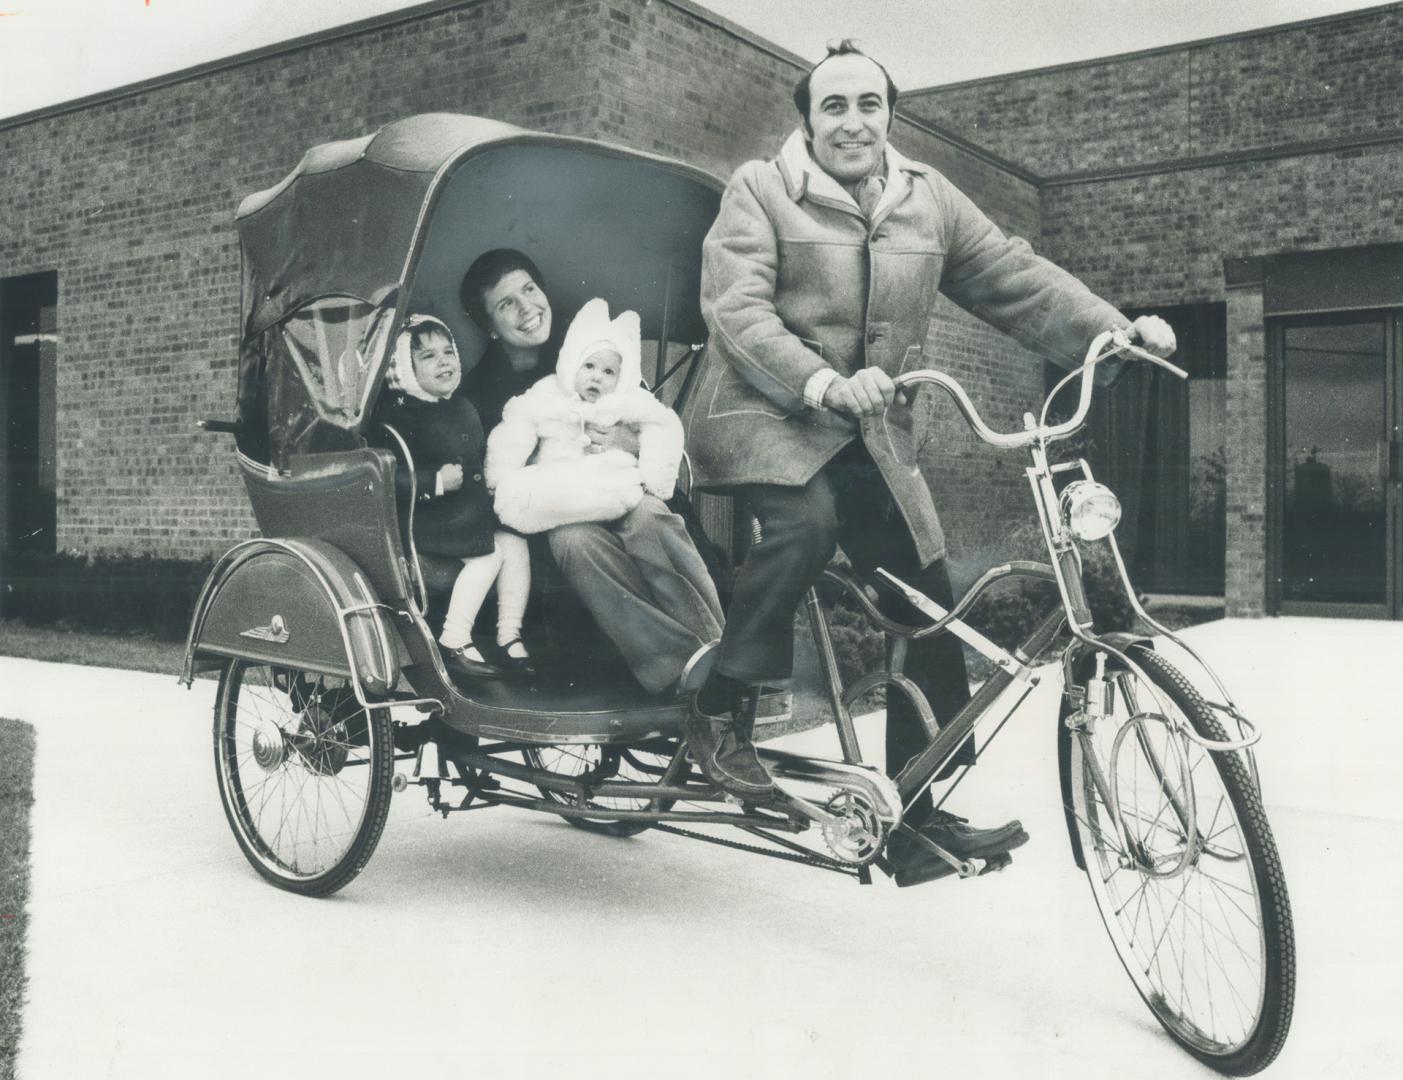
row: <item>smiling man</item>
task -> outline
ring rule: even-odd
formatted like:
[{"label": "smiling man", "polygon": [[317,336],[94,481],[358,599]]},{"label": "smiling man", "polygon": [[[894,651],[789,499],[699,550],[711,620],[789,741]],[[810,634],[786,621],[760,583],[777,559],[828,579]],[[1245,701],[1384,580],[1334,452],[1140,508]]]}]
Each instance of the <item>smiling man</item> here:
[{"label": "smiling man", "polygon": [[[1149,350],[1166,356],[1174,347],[1173,331],[1158,317],[1129,321],[1078,281],[999,229],[935,169],[902,156],[887,140],[898,92],[884,68],[845,40],[798,82],[794,97],[802,122],[772,161],[750,161],[736,170],[705,243],[701,303],[711,334],[702,379],[686,410],[688,445],[698,485],[730,492],[759,523],[759,537],[738,572],[716,671],[705,687],[688,734],[694,755],[712,781],[743,798],[762,799],[774,784],[752,745],[754,685],[788,677],[792,666],[792,618],[797,604],[840,545],[860,573],[884,566],[948,608],[952,602],[945,543],[928,480],[915,464],[930,433],[923,417],[898,398],[892,378],[905,371],[940,366],[940,357],[923,355],[937,290],[1038,353],[1068,365],[1079,363],[1089,341],[1103,329],[1129,326]],[[933,808],[928,795],[906,813],[911,828],[959,858],[982,858],[998,868],[1027,837],[1018,822],[980,830]],[[926,692],[938,720],[947,722],[970,697],[961,647],[949,634],[911,643],[905,672]],[[915,710],[895,694],[887,719],[887,769],[893,776],[927,742]],[[932,850],[903,829],[888,847],[898,885],[916,884],[951,872]],[[913,618],[892,596],[883,599],[891,614]],[[956,762],[973,762],[972,743],[967,743]]]}]

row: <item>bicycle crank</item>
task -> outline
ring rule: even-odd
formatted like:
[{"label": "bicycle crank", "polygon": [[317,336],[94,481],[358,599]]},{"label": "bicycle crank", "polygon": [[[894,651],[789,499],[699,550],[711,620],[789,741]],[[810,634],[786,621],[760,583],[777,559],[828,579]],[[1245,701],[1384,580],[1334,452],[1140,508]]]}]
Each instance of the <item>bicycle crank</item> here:
[{"label": "bicycle crank", "polygon": [[[774,808],[808,818],[819,826],[826,845],[836,858],[852,865],[864,865],[877,858],[888,836],[901,822],[901,799],[895,783],[878,770],[871,767],[809,758],[761,748],[759,753],[780,789],[779,799],[770,805]],[[813,786],[827,788],[830,792],[821,806],[809,796]]]}]

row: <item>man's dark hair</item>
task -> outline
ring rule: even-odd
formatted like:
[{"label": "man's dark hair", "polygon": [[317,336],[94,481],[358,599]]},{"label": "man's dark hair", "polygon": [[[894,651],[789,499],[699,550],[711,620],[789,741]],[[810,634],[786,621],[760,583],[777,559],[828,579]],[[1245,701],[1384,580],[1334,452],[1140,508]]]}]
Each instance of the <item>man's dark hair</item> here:
[{"label": "man's dark hair", "polygon": [[462,279],[459,292],[460,301],[465,312],[471,316],[475,323],[485,331],[490,330],[491,324],[483,299],[484,293],[496,285],[506,275],[516,270],[524,270],[544,293],[545,287],[542,275],[532,260],[520,250],[500,248],[487,251],[473,262]]},{"label": "man's dark hair", "polygon": [[793,99],[802,119],[806,132],[812,134],[809,122],[809,114],[811,102],[811,79],[813,74],[821,64],[837,56],[852,55],[862,56],[870,60],[881,70],[886,82],[886,104],[893,116],[898,95],[898,91],[890,75],[882,64],[869,56],[850,39],[844,38],[835,45],[831,44],[827,46],[827,55],[801,76],[794,88]]}]

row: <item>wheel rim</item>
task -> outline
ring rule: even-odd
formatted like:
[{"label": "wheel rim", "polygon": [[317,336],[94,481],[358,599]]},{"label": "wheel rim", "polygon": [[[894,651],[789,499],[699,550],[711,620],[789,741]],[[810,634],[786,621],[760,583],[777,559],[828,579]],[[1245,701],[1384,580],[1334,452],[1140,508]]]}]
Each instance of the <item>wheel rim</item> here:
[{"label": "wheel rim", "polygon": [[[599,768],[604,758],[605,749],[597,744],[580,745],[554,745],[530,748],[523,752],[526,762],[531,767],[569,777],[578,777]],[[622,781],[657,782],[667,764],[667,756],[630,750],[620,754],[615,778]],[[586,803],[587,807],[614,810],[647,810],[652,801],[645,798],[614,797],[593,797]],[[542,788],[542,794],[551,801],[573,806],[578,801],[569,794]]]},{"label": "wheel rim", "polygon": [[373,779],[371,742],[377,737],[345,679],[237,663],[229,675],[222,711],[217,760],[220,784],[232,822],[252,857],[273,874],[292,880],[311,880],[340,867],[365,824]]},{"label": "wheel rim", "polygon": [[[1105,783],[1098,786],[1079,734],[1074,734],[1074,803],[1092,889],[1117,952],[1146,1003],[1175,1035],[1207,1056],[1225,1056],[1240,1050],[1251,1040],[1263,1016],[1267,983],[1265,922],[1256,871],[1238,814],[1209,753],[1178,733],[1158,709],[1169,697],[1151,693],[1132,672],[1116,675],[1112,715],[1096,720],[1086,734]],[[1113,775],[1120,827],[1106,795]],[[1175,708],[1175,723],[1188,723]]]}]

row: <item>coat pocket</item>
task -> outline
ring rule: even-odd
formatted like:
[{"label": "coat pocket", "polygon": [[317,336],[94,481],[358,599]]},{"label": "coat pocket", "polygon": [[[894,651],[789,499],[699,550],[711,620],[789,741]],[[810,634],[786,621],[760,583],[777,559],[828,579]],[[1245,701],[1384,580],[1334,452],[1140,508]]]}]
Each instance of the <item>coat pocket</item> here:
[{"label": "coat pocket", "polygon": [[[723,363],[712,394],[707,415],[709,419],[745,415],[759,415],[782,420],[788,419],[794,412],[785,410],[755,387],[728,363]],[[799,337],[800,342],[824,359],[824,346],[816,340]]]}]

